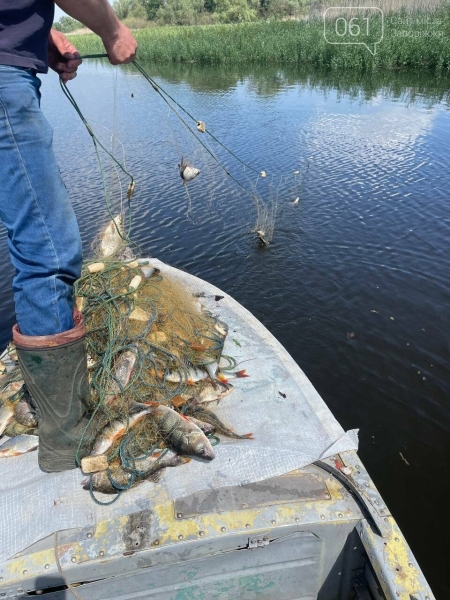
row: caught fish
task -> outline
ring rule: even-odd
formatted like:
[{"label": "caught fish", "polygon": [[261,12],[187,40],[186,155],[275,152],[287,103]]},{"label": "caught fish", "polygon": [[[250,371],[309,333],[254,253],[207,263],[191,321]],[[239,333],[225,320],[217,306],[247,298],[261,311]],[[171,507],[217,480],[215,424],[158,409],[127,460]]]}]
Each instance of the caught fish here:
[{"label": "caught fish", "polygon": [[223,338],[221,339],[225,339],[228,333],[228,325],[222,321],[218,319],[214,326],[215,331]]},{"label": "caught fish", "polygon": [[182,156],[181,163],[177,166],[179,167],[180,175],[182,179],[184,184],[192,180],[200,174],[200,170],[192,166],[188,166],[183,157]]},{"label": "caught fish", "polygon": [[195,367],[191,367],[184,370],[176,371],[171,371],[166,374],[162,374],[162,376],[167,382],[172,383],[187,383],[188,385],[192,385],[207,378],[209,376],[207,371]]},{"label": "caught fish", "polygon": [[[120,489],[128,486],[132,478],[132,474],[124,470],[120,465],[117,469],[113,470],[114,469],[109,470],[109,474],[112,480],[116,483],[117,487],[113,485],[108,475],[108,470],[97,472],[92,475],[92,489],[95,491],[107,494],[119,493]],[[84,478],[81,483],[84,489],[89,490],[91,486],[91,477]]]},{"label": "caught fish", "polygon": [[120,394],[121,394],[129,382],[133,371],[137,356],[136,351],[134,350],[126,350],[120,354],[119,358],[116,361],[114,369],[114,378],[111,383],[105,397],[105,403],[109,404]]},{"label": "caught fish", "polygon": [[229,379],[242,378],[246,378],[250,377],[247,373],[246,375],[246,371],[247,370],[243,369],[242,370],[234,372],[228,372],[225,374],[221,372],[218,373],[217,378],[220,381],[227,384]]},{"label": "caught fish", "polygon": [[19,423],[14,419],[8,424],[5,430],[4,434],[11,438],[24,434],[31,435],[37,435],[37,427],[30,427]]},{"label": "caught fish", "polygon": [[215,427],[209,423],[207,423],[196,418],[191,416],[188,416],[189,420],[202,430],[205,435],[208,435],[214,433],[215,429]]},{"label": "caught fish", "polygon": [[218,362],[213,360],[209,357],[205,355],[201,355],[197,358],[200,360],[198,361],[202,363],[202,368],[205,369],[211,379],[215,379],[219,367]]},{"label": "caught fish", "polygon": [[264,231],[262,230],[258,230],[256,233],[261,245],[265,246],[268,245],[269,242],[267,241],[265,237],[266,235]]},{"label": "caught fish", "polygon": [[[136,479],[134,485],[149,479],[152,480],[159,476],[161,470],[167,467],[174,467],[187,462],[189,459],[176,455],[164,457],[160,457],[160,455],[152,455],[142,460],[136,460],[134,466],[140,475]],[[107,494],[118,493],[119,489],[113,485],[108,475],[108,471],[100,471],[92,475],[92,490]],[[130,484],[131,476],[131,472],[127,471],[120,465],[116,470],[111,471],[110,475],[113,481],[119,486],[125,487]],[[91,478],[87,477],[81,482],[84,489],[89,490],[91,485]]]},{"label": "caught fish", "polygon": [[2,435],[9,424],[14,418],[14,409],[13,405],[9,402],[5,401],[1,407],[0,405],[0,436]]},{"label": "caught fish", "polygon": [[191,455],[208,460],[213,460],[215,456],[212,446],[201,429],[184,417],[170,408],[152,403],[152,414],[160,432],[172,449],[184,455]]},{"label": "caught fish", "polygon": [[232,392],[234,388],[231,384],[216,380],[211,383],[201,388],[201,389],[197,394],[193,396],[194,403],[199,404],[205,404],[216,401],[221,401],[219,400]]},{"label": "caught fish", "polygon": [[295,206],[298,205],[300,199],[298,196],[293,202],[292,204]]},{"label": "caught fish", "polygon": [[252,433],[250,433],[239,435],[225,425],[213,412],[206,408],[198,405],[189,405],[185,412],[185,413],[189,418],[194,417],[213,425],[217,431],[228,437],[236,439],[254,439]]},{"label": "caught fish", "polygon": [[17,422],[22,425],[29,428],[37,427],[37,417],[36,412],[30,405],[27,401],[22,399],[14,405],[14,415]]},{"label": "caught fish", "polygon": [[101,235],[101,240],[100,251],[102,256],[108,257],[116,253],[119,249],[123,242],[124,233],[123,230],[123,219],[121,214],[119,214],[110,222]]},{"label": "caught fish", "polygon": [[21,391],[24,385],[24,381],[23,380],[19,380],[8,384],[2,391],[2,395],[8,398],[12,398],[14,396],[20,391]]},{"label": "caught fish", "polygon": [[0,356],[0,365],[3,365],[4,369],[6,373],[10,373],[18,367],[18,362],[17,355],[14,344],[11,341],[8,346]]},{"label": "caught fish", "polygon": [[10,439],[4,443],[0,447],[0,457],[8,457],[20,455],[34,450],[38,448],[39,442],[38,436],[34,435],[29,435],[23,434]]},{"label": "caught fish", "polygon": [[152,413],[153,409],[154,408],[145,406],[146,408],[137,413],[130,415],[127,419],[115,421],[108,426],[104,428],[99,437],[98,437],[90,454],[93,455],[98,455],[103,454],[108,451],[115,441],[125,433],[129,429],[134,426],[148,414]]}]

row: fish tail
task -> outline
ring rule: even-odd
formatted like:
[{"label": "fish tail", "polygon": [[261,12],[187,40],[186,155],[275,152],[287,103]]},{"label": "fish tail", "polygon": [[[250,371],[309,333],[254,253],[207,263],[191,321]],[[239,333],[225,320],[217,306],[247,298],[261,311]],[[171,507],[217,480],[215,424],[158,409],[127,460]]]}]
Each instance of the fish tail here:
[{"label": "fish tail", "polygon": [[226,377],[223,373],[219,373],[217,376],[217,378],[220,382],[224,384],[228,384],[229,383],[227,378]]},{"label": "fish tail", "polygon": [[253,433],[246,433],[248,434],[243,434],[241,437],[245,439],[255,439],[253,435]]},{"label": "fish tail", "polygon": [[245,369],[241,370],[236,372],[236,376],[239,378],[249,377],[248,373],[247,375]]}]

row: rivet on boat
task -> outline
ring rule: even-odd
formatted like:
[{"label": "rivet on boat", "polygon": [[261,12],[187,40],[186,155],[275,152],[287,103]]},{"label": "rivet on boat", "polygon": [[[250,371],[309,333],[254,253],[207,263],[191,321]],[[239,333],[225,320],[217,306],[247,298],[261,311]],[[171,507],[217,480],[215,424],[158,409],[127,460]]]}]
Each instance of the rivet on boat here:
[{"label": "rivet on boat", "polygon": [[264,541],[268,541],[269,537],[268,539],[268,536],[264,536],[263,539]]},{"label": "rivet on boat", "polygon": [[276,520],[271,520],[271,524],[274,524],[272,525],[276,524]]},{"label": "rivet on boat", "polygon": [[77,559],[74,555],[71,559],[72,564],[73,563],[77,562]]},{"label": "rivet on boat", "polygon": [[220,531],[221,529],[221,532],[225,532],[226,531],[226,527],[221,527]]},{"label": "rivet on boat", "polygon": [[28,571],[26,570],[24,570],[23,573],[23,575],[26,575]]},{"label": "rivet on boat", "polygon": [[44,568],[47,570],[49,569],[50,565],[49,564],[45,564]]},{"label": "rivet on boat", "polygon": [[177,513],[177,518],[180,519],[184,516],[183,515],[182,513]]},{"label": "rivet on boat", "polygon": [[102,557],[103,557],[105,553],[102,549],[99,553],[99,556]]},{"label": "rivet on boat", "polygon": [[159,540],[157,539],[152,543],[156,546],[159,545]]},{"label": "rivet on boat", "polygon": [[90,533],[87,533],[87,538],[90,539],[92,538],[92,533],[88,532]]},{"label": "rivet on boat", "polygon": [[250,524],[246,524],[245,526],[246,528],[250,528]]},{"label": "rivet on boat", "polygon": [[202,538],[203,537],[205,536],[205,532],[204,531],[200,531],[199,534]]},{"label": "rivet on boat", "polygon": [[179,534],[181,535],[178,535],[178,539],[181,540],[183,540],[183,535]]},{"label": "rivet on boat", "polygon": [[325,518],[325,516],[324,515],[320,515],[321,520],[324,520]]},{"label": "rivet on boat", "polygon": [[300,522],[300,518],[296,517],[295,520],[296,522]]}]

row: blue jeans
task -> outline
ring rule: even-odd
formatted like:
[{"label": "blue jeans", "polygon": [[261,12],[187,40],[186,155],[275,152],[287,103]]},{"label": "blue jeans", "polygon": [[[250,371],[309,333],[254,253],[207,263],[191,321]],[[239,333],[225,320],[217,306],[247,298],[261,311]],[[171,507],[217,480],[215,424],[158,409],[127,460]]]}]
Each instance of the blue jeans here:
[{"label": "blue jeans", "polygon": [[40,108],[40,81],[31,70],[16,67],[0,65],[0,218],[8,231],[8,242],[11,260],[16,271],[13,283],[17,322],[21,333],[25,335],[51,335],[73,328],[73,284],[80,275],[82,260],[81,241],[77,221],[56,162],[52,146],[53,133]]}]

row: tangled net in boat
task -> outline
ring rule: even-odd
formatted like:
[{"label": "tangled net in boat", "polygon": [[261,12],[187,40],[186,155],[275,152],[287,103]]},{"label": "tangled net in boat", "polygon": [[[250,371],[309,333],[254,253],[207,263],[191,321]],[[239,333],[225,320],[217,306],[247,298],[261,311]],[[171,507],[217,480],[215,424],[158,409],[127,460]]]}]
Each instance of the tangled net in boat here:
[{"label": "tangled net in boat", "polygon": [[[135,258],[122,231],[122,219],[119,214],[105,229],[97,243],[97,258],[86,262],[76,286],[76,304],[85,321],[90,387],[91,417],[78,449],[90,443],[91,455],[79,461],[84,471],[91,474],[83,485],[92,492],[120,493],[146,479],[157,480],[163,467],[176,466],[187,461],[186,456],[195,456],[210,460],[215,457],[208,436],[213,435],[212,443],[220,441],[213,434],[217,432],[235,438],[250,438],[251,434],[239,435],[222,423],[208,405],[231,392],[233,388],[228,379],[246,376],[245,371],[236,371],[236,360],[222,354],[228,326],[203,308],[197,299],[177,282],[161,275],[148,259]],[[14,368],[0,384],[4,394],[3,407],[12,407],[13,415],[5,432],[11,436],[36,433],[36,421],[18,418],[17,405],[32,412],[32,400],[28,398],[19,369]],[[8,355],[13,364],[17,358],[12,346]]]}]

